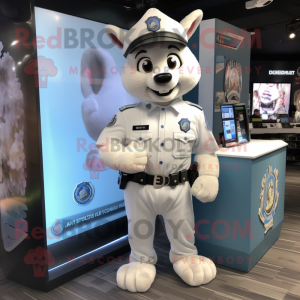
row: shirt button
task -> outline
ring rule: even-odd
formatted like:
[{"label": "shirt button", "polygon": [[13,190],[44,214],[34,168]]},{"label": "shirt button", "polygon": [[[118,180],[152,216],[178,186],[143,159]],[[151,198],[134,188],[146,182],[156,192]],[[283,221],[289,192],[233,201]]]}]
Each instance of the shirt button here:
[{"label": "shirt button", "polygon": [[187,140],[187,137],[185,137],[184,140]]},{"label": "shirt button", "polygon": [[151,104],[147,104],[146,106],[148,110],[149,109],[151,108]]},{"label": "shirt button", "polygon": [[161,146],[164,146],[164,143],[161,143]]},{"label": "shirt button", "polygon": [[161,164],[163,164],[163,161],[158,162]]},{"label": "shirt button", "polygon": [[161,128],[164,128],[164,125],[161,125]]},{"label": "shirt button", "polygon": [[166,109],[164,108],[160,109],[163,111]]},{"label": "shirt button", "polygon": [[140,137],[139,139],[141,142],[142,138],[142,137]]}]

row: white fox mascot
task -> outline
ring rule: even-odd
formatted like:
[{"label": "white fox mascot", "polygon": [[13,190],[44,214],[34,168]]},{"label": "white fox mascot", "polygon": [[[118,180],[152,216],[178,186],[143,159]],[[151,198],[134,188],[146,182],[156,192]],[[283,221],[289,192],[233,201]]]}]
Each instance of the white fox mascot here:
[{"label": "white fox mascot", "polygon": [[[121,49],[126,59],[122,80],[123,85],[127,92],[142,102],[121,107],[101,134],[97,142],[99,154],[105,165],[112,169],[120,170],[119,184],[121,189],[125,189],[124,193],[126,212],[128,219],[129,241],[131,248],[130,263],[121,266],[117,273],[117,283],[120,288],[132,292],[144,292],[148,290],[155,278],[156,272],[155,265],[157,258],[153,245],[155,220],[157,215],[163,215],[167,234],[171,244],[170,259],[175,271],[182,280],[192,286],[199,286],[210,282],[216,275],[216,267],[210,259],[198,255],[194,242],[194,217],[192,201],[192,194],[202,202],[211,202],[216,198],[218,191],[219,162],[215,152],[219,149],[207,123],[202,108],[194,103],[181,100],[180,97],[195,87],[200,79],[200,66],[195,57],[187,46],[188,41],[195,31],[202,19],[203,14],[201,10],[195,10],[179,23],[153,7],[147,11],[138,23],[127,32],[115,26],[109,25],[105,27],[106,33],[114,44]],[[193,169],[190,168],[192,153],[196,154],[194,160]],[[196,171],[197,176],[193,179]]]}]

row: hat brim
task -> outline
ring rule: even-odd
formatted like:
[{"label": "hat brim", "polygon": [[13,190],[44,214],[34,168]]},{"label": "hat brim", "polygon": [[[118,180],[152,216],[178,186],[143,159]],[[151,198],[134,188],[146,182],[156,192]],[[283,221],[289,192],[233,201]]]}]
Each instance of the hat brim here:
[{"label": "hat brim", "polygon": [[162,31],[160,32],[155,32],[149,33],[139,37],[132,42],[128,47],[124,54],[125,59],[132,51],[133,51],[138,47],[148,44],[158,42],[176,42],[181,44],[185,46],[187,46],[187,42],[181,35],[171,32],[166,32]]}]

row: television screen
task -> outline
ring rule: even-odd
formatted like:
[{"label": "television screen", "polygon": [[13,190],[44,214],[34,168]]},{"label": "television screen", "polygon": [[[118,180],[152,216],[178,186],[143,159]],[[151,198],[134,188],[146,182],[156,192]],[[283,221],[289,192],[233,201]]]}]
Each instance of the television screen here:
[{"label": "television screen", "polygon": [[288,114],[289,112],[290,101],[291,93],[291,83],[253,83],[252,106],[252,116],[257,108],[258,109],[261,117],[264,120],[276,120],[280,114]]},{"label": "television screen", "polygon": [[[125,60],[120,50],[111,43],[104,33],[104,24],[44,9],[35,6],[37,45],[37,61],[30,61],[25,71],[34,77],[35,83],[39,90],[44,187],[46,225],[47,229],[47,247],[53,251],[58,249],[56,245],[61,243],[60,251],[70,245],[62,242],[72,239],[74,245],[74,237],[97,227],[101,234],[108,233],[108,228],[103,225],[126,216],[123,192],[118,186],[118,172],[107,168],[99,157],[95,143],[102,131],[121,107],[139,101],[128,94],[123,87],[121,77]],[[114,239],[114,235],[108,234],[105,243],[111,243]]]}]

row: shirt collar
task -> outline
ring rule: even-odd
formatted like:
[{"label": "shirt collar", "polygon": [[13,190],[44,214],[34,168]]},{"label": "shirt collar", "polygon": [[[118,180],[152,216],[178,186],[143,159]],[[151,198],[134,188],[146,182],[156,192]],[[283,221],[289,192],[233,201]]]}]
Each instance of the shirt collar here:
[{"label": "shirt collar", "polygon": [[180,111],[180,107],[182,103],[183,100],[177,98],[168,106],[164,106],[158,105],[154,103],[146,103],[144,104],[147,112],[147,114],[149,114],[155,109],[158,107],[161,108],[169,109],[170,108],[174,110],[174,112],[179,113]]}]

